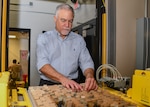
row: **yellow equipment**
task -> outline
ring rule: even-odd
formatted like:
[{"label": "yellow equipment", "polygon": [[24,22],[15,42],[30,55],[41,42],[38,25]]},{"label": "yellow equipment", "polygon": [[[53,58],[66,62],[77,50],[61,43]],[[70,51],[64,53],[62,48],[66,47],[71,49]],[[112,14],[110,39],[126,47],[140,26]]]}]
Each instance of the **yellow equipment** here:
[{"label": "yellow equipment", "polygon": [[25,88],[18,87],[17,89],[9,89],[10,87],[9,88],[10,73],[8,72],[1,72],[0,75],[0,91],[1,89],[0,96],[1,96],[0,99],[0,106],[3,107],[11,107],[18,106],[16,107],[20,106],[18,107],[22,106],[21,107],[23,106],[28,107],[32,107],[32,105],[29,98],[28,94]]},{"label": "yellow equipment", "polygon": [[150,106],[150,84],[149,86],[150,80],[150,71],[146,70],[148,71],[144,70],[135,70],[135,74],[133,75],[132,84],[132,88],[130,88],[127,92],[127,96],[132,98],[134,100],[146,105]]},{"label": "yellow equipment", "polygon": [[0,96],[1,96],[0,99],[0,103],[1,107],[8,107],[8,102],[9,104],[8,100],[9,102],[9,94],[8,85],[10,73],[8,72],[4,72],[0,73],[0,91],[1,89]]}]

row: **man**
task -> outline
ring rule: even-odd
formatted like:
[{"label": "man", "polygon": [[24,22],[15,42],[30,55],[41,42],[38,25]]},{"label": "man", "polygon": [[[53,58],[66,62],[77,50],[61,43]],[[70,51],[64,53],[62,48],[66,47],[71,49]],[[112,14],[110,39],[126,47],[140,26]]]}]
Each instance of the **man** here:
[{"label": "man", "polygon": [[[94,78],[94,64],[87,48],[86,49],[86,44],[82,36],[79,35],[75,33],[71,32],[72,24],[73,24],[74,12],[73,8],[70,5],[66,4],[61,4],[56,8],[56,12],[54,17],[55,25],[55,29],[51,31],[48,31],[40,35],[39,36],[37,40],[37,67],[39,71],[41,79],[40,81],[40,85],[47,84],[49,85],[54,84],[60,83],[67,88],[76,91],[87,90],[85,91],[95,90],[99,87],[98,86],[95,79]],[[85,84],[84,89],[78,82],[77,84],[76,80],[78,76],[78,66],[80,67],[86,79],[85,80]]]}]

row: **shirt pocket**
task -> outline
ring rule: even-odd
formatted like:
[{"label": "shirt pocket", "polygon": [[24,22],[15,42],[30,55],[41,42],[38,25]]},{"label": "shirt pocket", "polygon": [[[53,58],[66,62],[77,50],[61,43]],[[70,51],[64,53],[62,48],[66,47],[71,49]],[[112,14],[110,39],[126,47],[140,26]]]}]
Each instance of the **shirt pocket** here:
[{"label": "shirt pocket", "polygon": [[72,57],[77,61],[79,57],[80,53],[80,49],[76,47],[72,47],[74,48],[71,50]]}]

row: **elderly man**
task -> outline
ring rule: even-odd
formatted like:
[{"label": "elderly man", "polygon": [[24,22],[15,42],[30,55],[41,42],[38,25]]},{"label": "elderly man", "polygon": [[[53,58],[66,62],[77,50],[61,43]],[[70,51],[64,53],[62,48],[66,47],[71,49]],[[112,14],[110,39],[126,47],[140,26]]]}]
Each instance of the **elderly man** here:
[{"label": "elderly man", "polygon": [[[58,6],[57,5],[56,12],[54,17],[55,25],[55,29],[51,31],[48,31],[44,33],[39,35],[37,42],[37,67],[41,77],[40,84],[41,85],[47,84],[48,85],[59,84],[59,83],[66,87],[67,88],[75,91],[79,91],[84,90],[88,91],[92,90],[96,90],[98,87],[97,83],[94,77],[94,64],[92,59],[86,46],[86,44],[82,36],[75,33],[71,31],[74,17],[74,11],[72,7],[70,5],[66,4],[62,4]],[[83,87],[76,81],[78,76],[78,67],[80,67],[85,77],[85,86]]]}]

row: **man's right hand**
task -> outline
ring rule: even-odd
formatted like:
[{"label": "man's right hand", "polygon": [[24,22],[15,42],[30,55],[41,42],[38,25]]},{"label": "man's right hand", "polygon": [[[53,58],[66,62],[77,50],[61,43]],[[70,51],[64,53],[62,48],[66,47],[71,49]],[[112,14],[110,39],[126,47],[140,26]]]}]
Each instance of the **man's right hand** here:
[{"label": "man's right hand", "polygon": [[74,81],[66,78],[62,80],[61,83],[62,85],[68,89],[71,89],[73,91],[83,91],[83,87],[81,85]]}]

